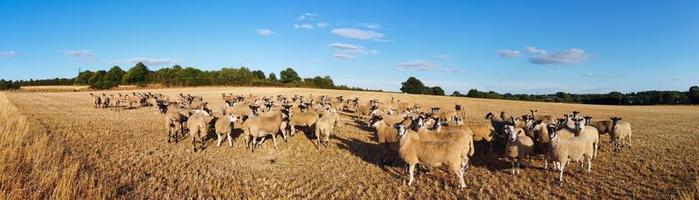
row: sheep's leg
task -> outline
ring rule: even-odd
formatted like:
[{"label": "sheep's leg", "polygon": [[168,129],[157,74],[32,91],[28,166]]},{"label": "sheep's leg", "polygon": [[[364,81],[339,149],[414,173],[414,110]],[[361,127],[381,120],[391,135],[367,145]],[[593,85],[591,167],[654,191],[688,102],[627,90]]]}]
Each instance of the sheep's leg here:
[{"label": "sheep's leg", "polygon": [[459,188],[465,188],[466,186],[463,176],[464,176],[463,166],[463,162],[461,165],[461,166],[456,165],[452,167],[452,169],[457,176],[457,177],[459,180]]},{"label": "sheep's leg", "polygon": [[587,173],[590,173],[591,171],[592,164],[591,159],[591,157],[587,157],[588,167]]},{"label": "sheep's leg", "polygon": [[196,152],[197,151],[196,144],[196,137],[193,136],[192,139],[193,151]]},{"label": "sheep's leg", "polygon": [[217,131],[216,135],[217,133],[217,147],[220,147],[221,141],[222,143],[223,136],[219,133]]},{"label": "sheep's leg", "polygon": [[232,134],[230,130],[227,134],[227,140],[229,144],[230,148],[231,147],[233,146],[232,139]]},{"label": "sheep's leg", "polygon": [[409,179],[408,186],[411,186],[414,180],[414,176],[415,164],[409,164]]},{"label": "sheep's leg", "polygon": [[515,165],[516,167],[515,161],[511,161],[511,167],[512,165],[511,170],[511,174],[514,175],[515,173]]},{"label": "sheep's leg", "polygon": [[277,144],[276,143],[276,136],[275,135],[277,134],[272,134],[273,143],[273,147],[276,148]]}]

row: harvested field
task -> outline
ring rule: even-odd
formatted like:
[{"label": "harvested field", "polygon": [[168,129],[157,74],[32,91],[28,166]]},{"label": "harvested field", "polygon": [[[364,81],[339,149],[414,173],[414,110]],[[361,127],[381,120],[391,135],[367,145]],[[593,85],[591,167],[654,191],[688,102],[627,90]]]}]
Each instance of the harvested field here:
[{"label": "harvested field", "polygon": [[[50,180],[64,180],[67,188],[48,190],[51,182],[35,187],[29,182],[16,183],[12,176],[40,176],[40,171],[28,172],[6,166],[10,164],[33,166],[31,163],[11,163],[7,157],[3,159],[3,173],[0,188],[5,198],[18,198],[25,194],[35,198],[56,197],[96,197],[138,199],[159,197],[179,199],[183,197],[249,197],[263,199],[279,198],[348,199],[405,199],[410,198],[427,199],[486,198],[490,199],[517,198],[538,199],[543,198],[566,199],[638,199],[697,198],[699,185],[699,106],[659,106],[627,107],[529,102],[349,91],[278,88],[204,87],[148,90],[135,90],[157,92],[173,96],[179,92],[202,96],[213,105],[222,104],[221,93],[268,95],[305,95],[309,94],[354,97],[364,100],[374,97],[386,102],[392,97],[406,101],[451,108],[456,102],[464,105],[468,114],[467,121],[482,121],[484,113],[503,111],[514,114],[525,114],[531,108],[538,109],[540,114],[552,114],[557,116],[577,110],[596,119],[620,116],[633,125],[632,148],[616,153],[611,151],[608,135],[603,135],[600,156],[593,161],[592,173],[586,174],[579,165],[571,162],[565,173],[565,182],[561,187],[557,181],[557,173],[544,169],[541,157],[534,158],[533,167],[524,168],[519,176],[510,175],[509,162],[487,154],[479,147],[465,176],[467,188],[458,190],[456,178],[442,169],[429,174],[419,173],[414,186],[408,187],[403,165],[384,166],[380,164],[382,147],[375,141],[371,131],[347,114],[343,114],[329,148],[317,150],[307,135],[297,134],[287,142],[280,142],[276,149],[268,141],[255,153],[245,149],[242,139],[236,134],[233,148],[226,146],[216,147],[214,140],[209,139],[203,152],[192,153],[190,138],[175,144],[167,143],[164,116],[149,108],[127,109],[115,112],[108,109],[94,109],[88,92],[70,93],[33,93],[11,92],[0,96],[12,103],[0,105],[17,107],[13,114],[0,115],[3,123],[18,116],[26,117],[28,138],[47,135],[54,139],[41,141],[60,147],[63,156],[44,159],[59,159],[66,172]],[[45,154],[42,150],[20,148],[26,156]],[[5,135],[17,132],[0,126],[1,140],[9,140]],[[23,143],[30,145],[38,139],[25,139]],[[49,168],[54,164],[45,164],[40,167]],[[61,191],[75,191],[68,193],[57,193]]]}]

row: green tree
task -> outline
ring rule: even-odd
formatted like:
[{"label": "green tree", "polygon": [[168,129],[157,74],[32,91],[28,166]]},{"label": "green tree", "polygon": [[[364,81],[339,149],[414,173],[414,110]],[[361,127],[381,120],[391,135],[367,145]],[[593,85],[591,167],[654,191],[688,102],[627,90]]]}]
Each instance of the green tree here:
[{"label": "green tree", "polygon": [[264,81],[266,79],[265,74],[263,71],[259,70],[256,70],[252,71],[252,73],[255,79],[259,81]]},{"label": "green tree", "polygon": [[106,74],[106,71],[102,70],[97,70],[88,81],[88,84],[92,85],[93,84],[99,82],[97,81],[102,81]]},{"label": "green tree", "polygon": [[412,94],[425,94],[426,92],[426,88],[424,84],[421,81],[414,77],[409,77],[406,81],[401,83],[402,87],[400,88],[401,92]]},{"label": "green tree", "polygon": [[285,83],[297,83],[301,82],[301,79],[298,74],[295,70],[289,67],[284,70],[280,72],[280,82]]},{"label": "green tree", "polygon": [[90,77],[91,79],[94,73],[94,72],[88,70],[81,72],[80,72],[78,76],[76,77],[75,84],[80,85],[88,85],[89,83]]},{"label": "green tree", "polygon": [[255,79],[254,75],[248,68],[242,67],[240,68],[223,68],[218,72],[218,76],[217,79],[220,84],[250,84]]},{"label": "green tree", "polygon": [[431,87],[430,90],[432,95],[439,95],[444,96],[445,94],[445,92],[441,87],[437,86],[433,86],[435,87]]},{"label": "green tree", "polygon": [[468,97],[477,98],[481,98],[484,96],[476,89],[470,89],[468,93],[467,94]]},{"label": "green tree", "polygon": [[693,86],[689,88],[688,95],[689,100],[694,104],[699,104],[699,86]]},{"label": "green tree", "polygon": [[136,65],[129,69],[127,73],[123,76],[123,81],[121,81],[125,84],[133,84],[137,85],[142,86],[148,83],[148,77],[150,73],[150,72],[146,65],[145,65],[141,62],[140,62],[136,64]]},{"label": "green tree", "polygon": [[273,82],[278,82],[277,77],[275,74],[276,73],[271,72],[268,76],[268,81]]},{"label": "green tree", "polygon": [[457,97],[464,96],[458,91],[454,91],[451,96],[455,96]]},{"label": "green tree", "polygon": [[119,66],[113,66],[113,67],[109,69],[105,75],[103,80],[112,82],[117,83],[121,82],[121,81],[123,78],[124,74],[126,74],[126,72],[122,70]]}]

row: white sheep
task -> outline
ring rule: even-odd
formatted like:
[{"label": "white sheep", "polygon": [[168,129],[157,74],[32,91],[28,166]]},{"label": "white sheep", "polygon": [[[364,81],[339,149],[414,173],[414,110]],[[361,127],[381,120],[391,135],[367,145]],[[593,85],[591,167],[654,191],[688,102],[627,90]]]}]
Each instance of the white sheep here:
[{"label": "white sheep", "polygon": [[506,146],[506,153],[507,157],[511,160],[512,166],[512,174],[519,174],[519,169],[523,164],[523,159],[528,158],[531,164],[531,154],[533,153],[534,143],[531,138],[524,134],[524,130],[520,128],[516,128],[511,125],[505,125],[505,131],[508,135],[508,138]]},{"label": "white sheep", "polygon": [[574,161],[581,162],[588,161],[588,166],[587,173],[591,172],[592,165],[591,161],[594,151],[592,147],[591,142],[588,138],[582,137],[573,137],[569,139],[561,137],[556,133],[559,131],[556,125],[549,125],[548,129],[549,133],[551,150],[550,156],[554,162],[554,167],[559,170],[559,182],[563,184],[563,174],[565,167],[569,161]]},{"label": "white sheep", "polygon": [[630,143],[632,133],[631,126],[627,121],[620,121],[623,119],[618,117],[613,117],[609,119],[613,120],[613,124],[612,128],[610,132],[610,137],[612,138],[612,142],[615,151],[620,151],[622,147],[628,144],[629,147],[631,147],[631,141]]}]

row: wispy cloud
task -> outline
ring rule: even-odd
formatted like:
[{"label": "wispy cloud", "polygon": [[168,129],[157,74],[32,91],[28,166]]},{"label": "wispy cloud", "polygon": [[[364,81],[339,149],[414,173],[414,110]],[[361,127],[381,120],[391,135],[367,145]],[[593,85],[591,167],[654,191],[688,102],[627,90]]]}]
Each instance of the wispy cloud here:
[{"label": "wispy cloud", "polygon": [[367,49],[361,46],[349,44],[341,43],[333,43],[328,45],[328,46],[333,48],[337,50],[336,51],[334,55],[335,58],[340,59],[348,59],[363,55],[378,55],[378,51],[370,49]]},{"label": "wispy cloud", "polygon": [[258,34],[262,36],[269,36],[273,34],[274,32],[269,29],[258,29],[256,30],[257,34]]},{"label": "wispy cloud", "polygon": [[316,26],[320,28],[326,28],[330,26],[330,24],[325,22],[319,22],[321,23],[317,23]]},{"label": "wispy cloud", "polygon": [[498,51],[498,55],[501,57],[506,58],[518,57],[521,53],[519,51],[513,50],[503,49]]},{"label": "wispy cloud", "polygon": [[379,29],[382,27],[377,23],[362,23],[361,25],[369,29]]},{"label": "wispy cloud", "polygon": [[135,64],[139,62],[141,62],[146,65],[161,65],[170,64],[174,62],[170,59],[160,59],[148,58],[144,58],[138,57],[140,58],[132,58],[127,61],[130,63]]},{"label": "wispy cloud", "polygon": [[93,52],[91,50],[87,49],[82,49],[84,50],[65,50],[61,51],[64,55],[76,58],[90,58],[94,56]]},{"label": "wispy cloud", "polygon": [[356,39],[365,40],[386,41],[383,39],[384,35],[385,34],[369,30],[364,30],[353,28],[338,28],[332,30],[331,33],[339,36]]},{"label": "wispy cloud", "polygon": [[401,63],[397,64],[396,67],[401,70],[412,71],[426,71],[434,69],[439,68],[439,65],[436,64],[431,62],[417,60],[419,61],[414,61]]},{"label": "wispy cloud", "polygon": [[530,63],[535,64],[576,64],[581,63],[587,60],[589,56],[587,54],[584,50],[575,48],[570,49],[556,52],[552,53],[548,53],[545,51],[538,51],[533,55],[529,57]]},{"label": "wispy cloud", "polygon": [[537,48],[535,47],[529,46],[531,47],[525,47],[525,51],[530,54],[546,54],[547,52],[546,50]]},{"label": "wispy cloud", "polygon": [[307,12],[296,18],[298,20],[311,20],[311,21],[318,17],[318,14],[314,13],[311,13]]},{"label": "wispy cloud", "polygon": [[0,54],[0,58],[13,58],[17,56],[19,54],[15,51],[1,51]]},{"label": "wispy cloud", "polygon": [[313,24],[309,23],[304,23],[302,24],[294,24],[293,27],[297,29],[314,29]]}]

